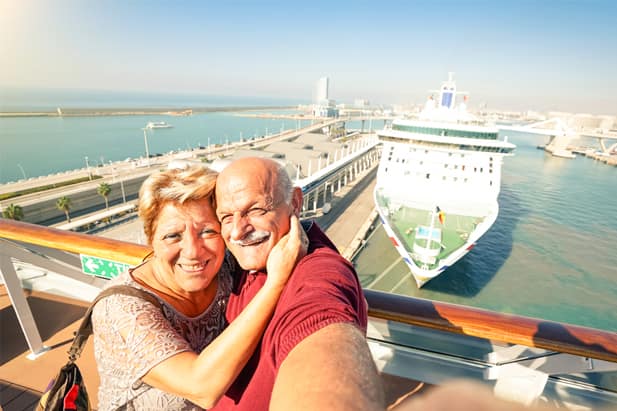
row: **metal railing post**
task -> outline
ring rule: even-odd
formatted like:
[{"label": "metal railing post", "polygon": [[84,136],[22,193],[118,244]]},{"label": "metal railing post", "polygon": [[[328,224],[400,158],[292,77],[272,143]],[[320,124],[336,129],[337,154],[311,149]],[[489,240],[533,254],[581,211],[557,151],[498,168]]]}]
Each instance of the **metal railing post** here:
[{"label": "metal railing post", "polygon": [[44,346],[37,326],[26,298],[25,298],[21,284],[9,255],[5,254],[6,245],[0,242],[0,276],[4,282],[10,300],[31,352],[27,357],[29,359],[34,359],[49,349],[48,347]]}]

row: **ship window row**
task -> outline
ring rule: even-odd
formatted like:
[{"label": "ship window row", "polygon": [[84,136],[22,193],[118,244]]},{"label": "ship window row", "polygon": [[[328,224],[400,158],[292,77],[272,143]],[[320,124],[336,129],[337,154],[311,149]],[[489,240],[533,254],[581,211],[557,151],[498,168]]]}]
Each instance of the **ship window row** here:
[{"label": "ship window row", "polygon": [[[453,167],[454,170],[458,170],[460,166],[460,171],[465,171],[467,166],[464,164],[460,165],[458,164],[454,164]],[[484,167],[479,167],[475,166],[477,167],[473,167],[473,173],[477,172],[484,173]],[[405,163],[410,159],[404,158],[397,158],[395,159],[396,163]],[[493,173],[493,165],[491,161],[489,164],[489,173]],[[443,166],[444,168],[448,168],[452,165],[448,163],[444,163]],[[392,161],[392,156],[389,156],[387,159],[388,163]],[[421,160],[417,163],[420,165],[423,165],[425,161]],[[471,171],[471,166],[467,169]],[[409,163],[413,165],[413,161]]]},{"label": "ship window row", "polygon": [[417,140],[402,138],[381,136],[381,141],[389,141],[398,143],[428,146],[445,150],[458,150],[473,151],[484,152],[507,153],[512,153],[514,148],[502,147],[491,147],[478,145],[458,144],[447,144]]},{"label": "ship window row", "polygon": [[497,140],[498,136],[498,132],[481,132],[453,129],[441,128],[423,127],[395,124],[391,127],[394,130],[412,132],[429,135],[457,137],[479,139]]},{"label": "ship window row", "polygon": [[[441,175],[443,181],[445,181],[449,178],[453,180],[454,182],[458,182],[460,177],[456,176],[451,176]],[[469,178],[467,177],[461,177],[462,182],[465,183],[469,182]],[[424,174],[426,179],[431,179],[431,173],[426,173]],[[412,173],[409,171],[405,171],[404,175],[408,176]],[[415,176],[418,177],[422,174],[419,171],[415,173]],[[489,179],[489,186],[493,186],[493,181]],[[388,171],[388,167],[384,168],[384,172],[387,173]]]},{"label": "ship window row", "polygon": [[[450,177],[454,182],[458,182],[459,181],[459,177],[455,176],[454,177]],[[431,173],[426,173],[425,175],[426,179],[431,179]],[[462,178],[463,183],[467,183],[469,181],[468,178],[464,177],[466,178]],[[442,175],[442,180],[446,181],[448,178],[448,176]],[[489,180],[489,186],[491,186],[493,185],[493,181],[491,180]]]}]

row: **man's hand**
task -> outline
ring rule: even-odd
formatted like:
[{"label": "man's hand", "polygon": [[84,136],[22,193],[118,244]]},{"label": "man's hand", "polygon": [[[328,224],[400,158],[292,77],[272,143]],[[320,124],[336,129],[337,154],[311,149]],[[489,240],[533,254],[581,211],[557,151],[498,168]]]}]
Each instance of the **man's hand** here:
[{"label": "man's hand", "polygon": [[284,286],[295,266],[307,253],[309,241],[298,219],[295,215],[291,215],[290,220],[290,229],[288,233],[280,239],[270,252],[267,262],[267,284],[274,286]]}]

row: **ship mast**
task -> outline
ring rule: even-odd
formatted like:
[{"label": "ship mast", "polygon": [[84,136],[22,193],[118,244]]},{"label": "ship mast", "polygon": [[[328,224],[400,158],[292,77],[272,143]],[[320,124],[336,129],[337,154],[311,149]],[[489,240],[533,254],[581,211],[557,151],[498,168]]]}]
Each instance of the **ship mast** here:
[{"label": "ship mast", "polygon": [[431,244],[433,240],[433,232],[435,223],[436,209],[437,208],[433,208],[431,215],[431,219],[430,223],[429,232],[427,243],[427,247],[426,245],[427,250],[431,250]]}]

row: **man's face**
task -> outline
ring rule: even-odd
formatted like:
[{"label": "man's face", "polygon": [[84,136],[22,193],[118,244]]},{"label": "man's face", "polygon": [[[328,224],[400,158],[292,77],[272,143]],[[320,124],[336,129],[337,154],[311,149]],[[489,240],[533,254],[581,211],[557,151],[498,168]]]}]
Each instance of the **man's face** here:
[{"label": "man's face", "polygon": [[283,236],[289,231],[290,217],[293,212],[293,208],[275,189],[275,177],[271,175],[264,175],[256,170],[252,173],[243,173],[221,174],[217,183],[216,195],[217,199],[217,216],[221,222],[221,232],[227,246],[236,258],[243,269],[250,270],[260,270],[265,269],[269,253],[279,240]]}]

